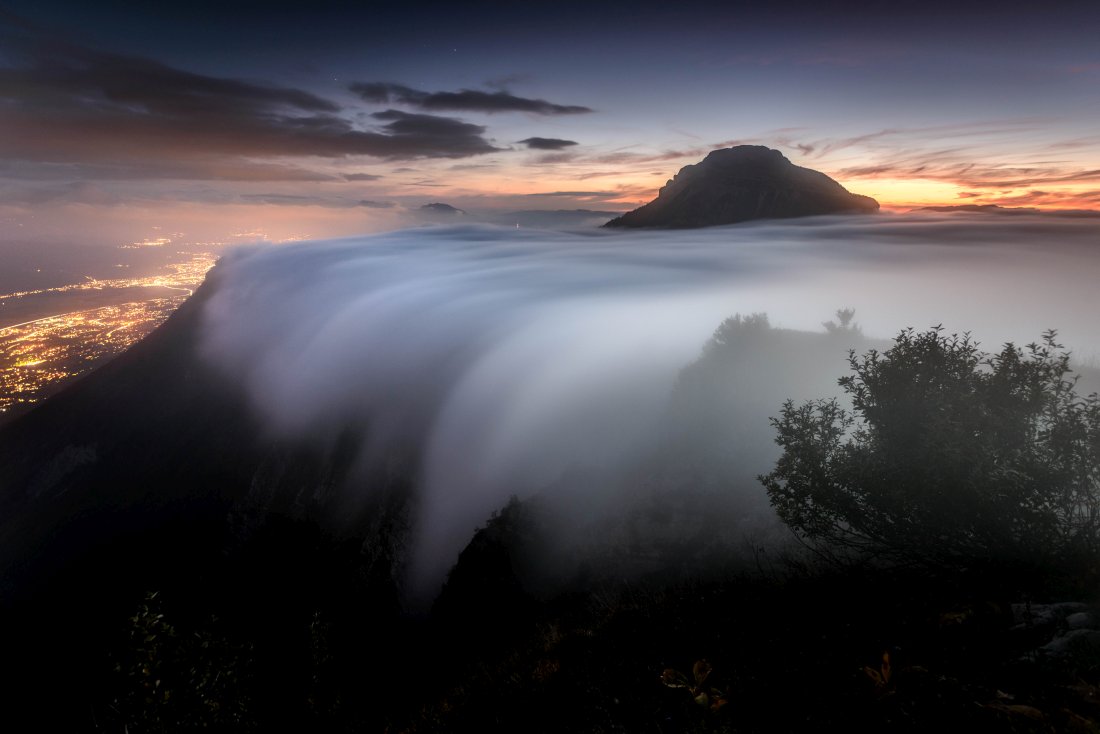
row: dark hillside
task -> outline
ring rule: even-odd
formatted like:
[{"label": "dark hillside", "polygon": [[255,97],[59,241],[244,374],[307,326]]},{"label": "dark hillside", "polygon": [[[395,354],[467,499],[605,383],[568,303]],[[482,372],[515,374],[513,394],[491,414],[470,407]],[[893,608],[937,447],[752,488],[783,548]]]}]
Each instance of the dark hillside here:
[{"label": "dark hillside", "polygon": [[[284,647],[276,638],[292,629],[308,630],[314,612],[343,616],[358,607],[336,602],[350,593],[371,595],[370,612],[391,619],[398,603],[391,571],[399,553],[405,484],[388,479],[376,481],[376,507],[362,507],[360,519],[342,517],[339,496],[347,486],[358,433],[352,426],[334,447],[284,444],[267,438],[249,411],[245,395],[212,371],[198,356],[199,321],[204,301],[217,285],[217,269],[201,290],[148,339],[0,430],[0,640],[6,650],[0,692],[12,711],[39,711],[43,722],[59,716],[66,727],[87,724],[94,693],[90,681],[101,681],[110,631],[131,615],[145,591],[161,590],[184,616],[210,613],[266,620],[255,628],[270,637],[270,650]],[[62,678],[75,683],[70,706],[56,706],[57,688],[42,682]],[[272,676],[286,666],[268,667]]]}]

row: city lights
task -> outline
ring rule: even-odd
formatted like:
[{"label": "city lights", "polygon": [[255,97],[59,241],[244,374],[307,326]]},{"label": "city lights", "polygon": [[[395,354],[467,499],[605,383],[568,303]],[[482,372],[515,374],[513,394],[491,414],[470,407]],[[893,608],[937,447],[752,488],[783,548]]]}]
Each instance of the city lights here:
[{"label": "city lights", "polygon": [[165,272],[145,278],[98,280],[90,278],[80,283],[44,290],[19,292],[0,296],[0,302],[48,293],[64,293],[83,290],[130,289],[156,287],[178,291],[174,296],[151,298],[49,316],[0,329],[0,416],[35,403],[56,391],[67,381],[86,373],[136,343],[157,327],[194,292],[216,260],[214,252],[186,253],[188,259],[165,266]]}]

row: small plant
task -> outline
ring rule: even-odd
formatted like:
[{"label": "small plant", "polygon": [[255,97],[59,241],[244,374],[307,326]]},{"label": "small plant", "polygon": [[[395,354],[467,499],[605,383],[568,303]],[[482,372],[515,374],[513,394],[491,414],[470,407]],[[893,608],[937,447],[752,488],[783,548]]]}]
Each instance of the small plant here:
[{"label": "small plant", "polygon": [[838,309],[835,313],[836,321],[830,320],[822,323],[828,334],[851,334],[858,335],[862,333],[861,328],[856,324],[852,322],[855,314],[855,309],[851,308]]},{"label": "small plant", "polygon": [[110,718],[129,731],[153,732],[210,729],[246,731],[252,728],[246,682],[251,662],[251,646],[222,636],[217,618],[212,616],[198,629],[184,632],[168,621],[160,592],[150,592],[145,595],[129,622],[126,642],[114,657],[115,684],[113,701],[108,708]]},{"label": "small plant", "polygon": [[863,669],[864,674],[870,679],[874,687],[875,693],[879,696],[886,696],[893,692],[894,685],[893,680],[893,674],[889,652],[885,650],[882,655],[881,662],[877,669],[867,665]]},{"label": "small plant", "polygon": [[693,666],[691,678],[679,671],[671,668],[665,669],[661,675],[662,684],[670,688],[682,688],[688,691],[695,703],[703,707],[707,707],[712,711],[719,711],[728,701],[726,694],[713,687],[707,688],[704,684],[712,671],[712,667],[706,660],[700,659]]}]

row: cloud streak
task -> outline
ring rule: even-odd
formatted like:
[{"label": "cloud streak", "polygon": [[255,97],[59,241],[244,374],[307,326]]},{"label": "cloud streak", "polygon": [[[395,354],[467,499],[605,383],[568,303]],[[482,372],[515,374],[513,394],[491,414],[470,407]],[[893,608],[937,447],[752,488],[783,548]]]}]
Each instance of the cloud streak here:
[{"label": "cloud streak", "polygon": [[591,108],[578,105],[561,105],[541,99],[520,97],[505,91],[490,92],[465,89],[455,92],[426,92],[398,84],[378,82],[358,82],[350,85],[349,89],[365,101],[380,104],[400,104],[431,111],[461,111],[486,113],[519,112],[549,116],[584,114],[594,112]]},{"label": "cloud streak", "polygon": [[563,139],[539,137],[530,137],[518,142],[530,149],[539,150],[548,150],[555,151],[578,145],[576,141]]},{"label": "cloud streak", "polygon": [[386,209],[394,207],[393,203],[367,200],[358,200],[335,197],[274,193],[261,193],[259,194],[241,194],[238,198],[244,202],[278,206],[317,206],[330,208],[343,209],[361,207],[376,209]]},{"label": "cloud streak", "polygon": [[654,194],[654,190],[648,187],[622,185],[610,189],[596,190],[561,190],[524,194],[528,198],[572,198],[581,201],[632,201],[651,198]]},{"label": "cloud streak", "polygon": [[88,180],[110,181],[188,180],[193,181],[272,182],[329,182],[341,180],[373,180],[341,177],[300,166],[213,157],[174,161],[137,161],[125,163],[106,161],[87,163],[43,162],[19,160],[0,162],[0,178],[18,179],[24,182]]}]

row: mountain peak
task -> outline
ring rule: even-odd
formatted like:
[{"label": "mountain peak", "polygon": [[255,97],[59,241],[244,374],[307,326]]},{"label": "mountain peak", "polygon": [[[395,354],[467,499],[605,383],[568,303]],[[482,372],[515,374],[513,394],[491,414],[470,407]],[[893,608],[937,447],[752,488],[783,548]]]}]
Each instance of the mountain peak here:
[{"label": "mountain peak", "polygon": [[843,213],[871,213],[879,210],[878,202],[871,198],[850,193],[842,185],[823,173],[794,165],[780,151],[757,145],[741,145],[712,151],[699,163],[683,167],[661,190],[656,199],[607,223],[606,227],[647,227],[692,228],[737,223],[756,219],[785,218]]}]

